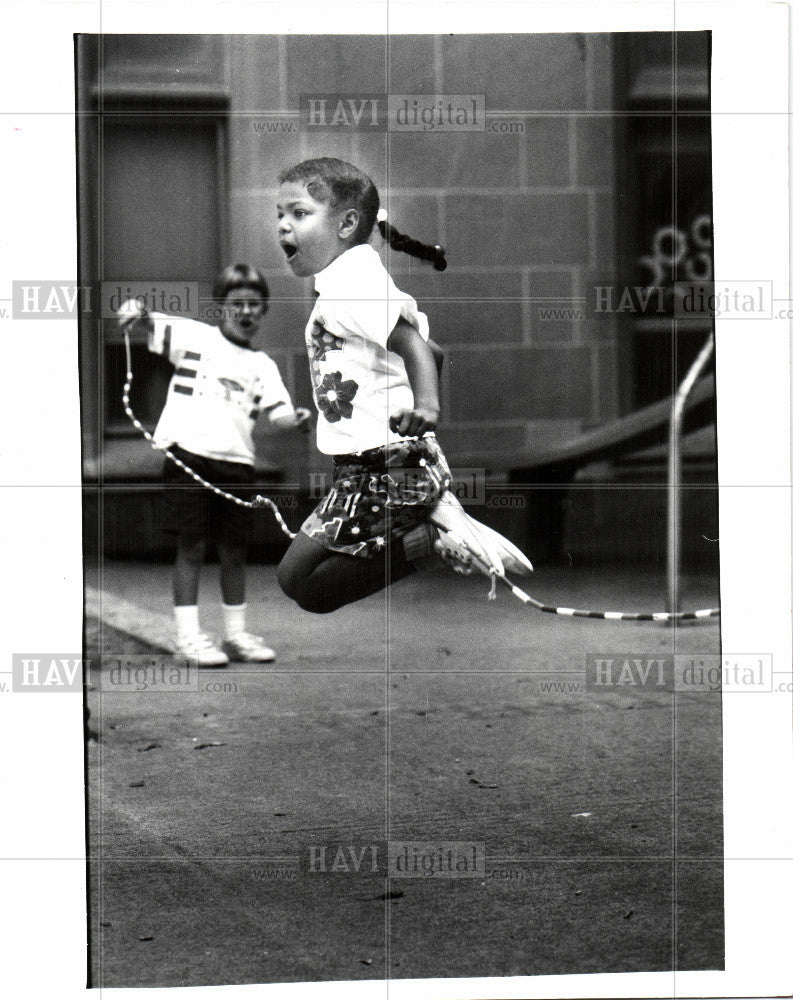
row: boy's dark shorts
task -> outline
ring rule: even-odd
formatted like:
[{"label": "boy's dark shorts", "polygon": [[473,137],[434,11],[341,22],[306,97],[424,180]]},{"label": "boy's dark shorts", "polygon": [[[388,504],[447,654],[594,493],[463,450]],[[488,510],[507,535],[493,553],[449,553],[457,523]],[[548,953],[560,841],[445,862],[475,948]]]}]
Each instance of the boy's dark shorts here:
[{"label": "boy's dark shorts", "polygon": [[[163,528],[168,535],[177,537],[180,543],[189,544],[202,540],[212,540],[229,546],[240,547],[247,545],[255,526],[255,519],[262,514],[257,510],[240,506],[202,486],[166,457],[162,475],[164,494],[164,509]],[[208,482],[246,501],[252,500],[258,492],[254,487],[257,477],[254,467],[243,463],[216,460],[194,454],[173,444],[169,450]]]}]

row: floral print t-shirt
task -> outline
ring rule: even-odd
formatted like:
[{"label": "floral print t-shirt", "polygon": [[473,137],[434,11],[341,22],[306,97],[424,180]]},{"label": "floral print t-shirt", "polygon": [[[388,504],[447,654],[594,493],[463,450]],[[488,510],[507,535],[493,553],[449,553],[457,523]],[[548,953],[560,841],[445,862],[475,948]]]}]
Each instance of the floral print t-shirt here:
[{"label": "floral print t-shirt", "polygon": [[318,410],[317,445],[321,452],[331,455],[356,453],[404,439],[389,429],[387,420],[396,410],[413,407],[413,395],[402,358],[386,348],[388,339],[400,316],[415,327],[424,340],[428,339],[427,317],[418,310],[415,300],[397,288],[372,246],[363,243],[346,251],[314,276],[317,299],[306,328],[306,339],[314,396]]}]

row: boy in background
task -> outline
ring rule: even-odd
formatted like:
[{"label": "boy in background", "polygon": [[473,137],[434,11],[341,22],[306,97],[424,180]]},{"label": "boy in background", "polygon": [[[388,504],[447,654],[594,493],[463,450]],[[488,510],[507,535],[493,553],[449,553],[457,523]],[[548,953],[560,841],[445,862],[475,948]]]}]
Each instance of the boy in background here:
[{"label": "boy in background", "polygon": [[[310,430],[310,411],[294,408],[274,361],[266,354],[250,347],[268,307],[269,290],[264,275],[250,266],[239,264],[226,268],[219,276],[212,294],[222,305],[219,327],[187,318],[147,312],[135,301],[126,302],[117,313],[122,329],[147,332],[149,349],[166,357],[175,367],[164,408],[155,431],[155,444],[167,449],[207,481],[245,500],[255,495],[256,472],[252,432],[258,416],[264,413],[274,428]],[[165,530],[177,537],[173,590],[178,652],[182,658],[200,667],[223,667],[231,660],[268,663],[276,653],[246,629],[245,552],[256,512],[209,491],[167,458],[162,473],[167,497]],[[209,538],[217,543],[226,637],[221,647],[200,628],[198,602],[199,580]]]}]

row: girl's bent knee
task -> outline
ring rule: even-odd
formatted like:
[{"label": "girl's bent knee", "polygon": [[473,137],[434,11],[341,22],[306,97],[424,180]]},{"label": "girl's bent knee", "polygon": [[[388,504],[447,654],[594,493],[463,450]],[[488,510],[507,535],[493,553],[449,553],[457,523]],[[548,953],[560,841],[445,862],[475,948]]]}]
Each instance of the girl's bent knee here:
[{"label": "girl's bent knee", "polygon": [[326,614],[336,610],[342,605],[337,596],[326,592],[318,591],[311,587],[305,579],[283,567],[283,563],[278,568],[276,575],[279,584],[285,595],[297,603],[302,610],[317,614]]},{"label": "girl's bent knee", "polygon": [[308,593],[303,593],[294,598],[299,607],[305,611],[316,614],[329,614],[339,609],[343,603],[335,599],[329,599],[318,594]]},{"label": "girl's bent knee", "polygon": [[276,579],[284,594],[294,600],[299,589],[298,580],[295,574],[286,569],[283,562],[277,567],[276,574]]}]

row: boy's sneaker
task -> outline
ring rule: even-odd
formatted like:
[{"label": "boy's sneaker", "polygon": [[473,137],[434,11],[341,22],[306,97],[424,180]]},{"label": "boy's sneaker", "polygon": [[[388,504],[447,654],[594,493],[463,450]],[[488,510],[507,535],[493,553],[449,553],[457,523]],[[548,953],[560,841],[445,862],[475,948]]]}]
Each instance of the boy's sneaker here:
[{"label": "boy's sneaker", "polygon": [[188,664],[203,668],[215,668],[228,666],[229,658],[222,650],[217,647],[211,637],[204,633],[199,633],[178,639],[176,645],[176,654],[178,659],[186,660]]},{"label": "boy's sneaker", "polygon": [[275,652],[265,645],[262,638],[246,632],[241,632],[228,639],[223,644],[223,649],[228,656],[230,660],[240,662],[272,662],[275,658]]}]

